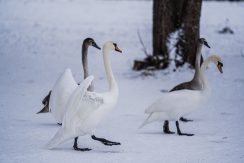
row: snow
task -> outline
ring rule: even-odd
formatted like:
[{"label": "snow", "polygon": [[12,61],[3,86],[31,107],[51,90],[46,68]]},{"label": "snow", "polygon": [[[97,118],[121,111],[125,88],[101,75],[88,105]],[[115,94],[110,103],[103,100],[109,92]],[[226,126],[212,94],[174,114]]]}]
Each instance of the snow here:
[{"label": "snow", "polygon": [[[7,163],[54,162],[91,162],[142,162],[214,162],[244,162],[244,132],[243,119],[244,113],[243,109],[244,103],[244,78],[243,74],[244,64],[244,20],[244,3],[214,2],[203,2],[201,22],[201,36],[207,39],[211,49],[205,48],[203,52],[204,58],[212,54],[219,54],[224,61],[223,74],[220,74],[215,66],[211,66],[207,71],[207,76],[213,92],[209,105],[187,116],[195,122],[180,123],[182,132],[195,133],[194,137],[182,137],[175,135],[165,135],[162,131],[162,123],[153,123],[139,130],[139,126],[145,119],[144,109],[162,94],[161,90],[168,90],[180,82],[188,80],[192,77],[193,71],[186,66],[176,72],[162,71],[155,72],[154,76],[142,77],[136,72],[132,71],[133,60],[146,57],[142,51],[137,35],[139,29],[147,49],[151,51],[152,1],[120,1],[92,0],[88,1],[68,0],[0,0],[0,7],[0,134],[0,162]],[[93,38],[100,47],[105,41],[114,40],[123,51],[122,55],[114,52],[111,56],[113,69],[120,88],[120,95],[118,104],[115,111],[100,123],[96,131],[96,136],[121,142],[122,146],[105,146],[98,142],[94,141],[88,136],[79,137],[79,146],[94,149],[88,152],[79,152],[72,150],[73,140],[67,141],[54,150],[48,150],[43,147],[49,141],[59,128],[56,124],[51,114],[34,114],[42,108],[41,101],[52,87],[58,77],[67,67],[71,69],[77,81],[81,81],[83,74],[81,67],[80,49],[83,39],[89,36]],[[91,47],[88,55],[90,71],[95,77],[95,91],[102,92],[108,89],[100,51]],[[218,30],[224,27],[228,18],[228,25],[235,31],[234,35],[228,34],[219,34]],[[176,131],[176,126],[172,122],[170,126],[171,130]]]}]

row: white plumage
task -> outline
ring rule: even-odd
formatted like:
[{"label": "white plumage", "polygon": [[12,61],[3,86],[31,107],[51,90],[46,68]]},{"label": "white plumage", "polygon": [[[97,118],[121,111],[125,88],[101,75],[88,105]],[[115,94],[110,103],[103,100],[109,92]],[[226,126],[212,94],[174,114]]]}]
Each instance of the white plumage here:
[{"label": "white plumage", "polygon": [[103,118],[113,110],[117,102],[119,91],[117,84],[113,75],[112,69],[110,63],[109,54],[109,50],[115,49],[115,44],[111,42],[106,42],[103,47],[103,54],[104,64],[109,85],[109,91],[104,93],[89,92],[87,89],[92,82],[93,78],[91,76],[85,79],[75,90],[70,97],[68,102],[66,106],[67,110],[63,118],[62,126],[48,144],[46,147],[50,149],[55,147],[64,141],[69,139],[88,134],[93,135],[96,127],[101,120]]},{"label": "white plumage", "polygon": [[154,121],[162,121],[167,120],[172,121],[176,121],[181,117],[186,115],[198,108],[201,103],[203,104],[204,98],[206,97],[204,93],[200,91],[194,90],[183,90],[179,91],[176,91],[165,94],[148,107],[145,111],[146,114],[150,114],[146,120],[141,126],[142,127],[145,125]]},{"label": "white plumage", "polygon": [[[140,127],[142,127],[149,123],[156,121],[162,121],[166,120],[175,121],[177,122],[177,129],[180,134],[181,134],[179,128],[178,123],[179,118],[188,114],[192,112],[198,108],[202,105],[204,105],[205,100],[206,101],[210,94],[210,90],[208,87],[208,83],[204,73],[206,69],[208,64],[211,62],[217,65],[218,69],[222,74],[222,67],[223,65],[220,57],[216,55],[212,55],[205,60],[201,66],[200,74],[203,85],[203,89],[201,90],[182,90],[170,92],[164,95],[149,106],[145,111],[146,114],[149,114],[148,117]],[[192,134],[183,134],[181,135],[185,135],[192,136]]]},{"label": "white plumage", "polygon": [[50,99],[50,104],[49,106],[53,116],[57,122],[58,123],[62,123],[62,121],[64,114],[66,111],[66,105],[69,99],[69,98],[73,92],[77,87],[78,86],[76,82],[73,77],[72,73],[70,69],[66,69],[61,75],[56,82],[52,90],[52,91]]},{"label": "white plumage", "polygon": [[[66,140],[67,138],[74,137],[79,136],[74,133],[76,133],[76,129],[74,125],[75,122],[76,124],[78,120],[74,117],[78,117],[78,111],[80,104],[83,100],[82,101],[83,97],[87,91],[87,89],[93,80],[94,78],[93,76],[89,76],[80,84],[70,97],[70,99],[68,102],[67,106],[68,108],[65,114],[62,122],[62,126],[58,131],[51,141],[47,144],[47,148],[51,148],[56,146]],[[83,114],[83,118],[85,115],[87,114]]]}]

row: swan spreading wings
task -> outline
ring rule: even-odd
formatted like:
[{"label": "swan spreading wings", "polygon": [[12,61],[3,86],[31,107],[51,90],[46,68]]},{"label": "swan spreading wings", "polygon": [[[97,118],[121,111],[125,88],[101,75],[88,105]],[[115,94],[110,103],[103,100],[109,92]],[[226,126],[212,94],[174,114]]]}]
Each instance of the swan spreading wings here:
[{"label": "swan spreading wings", "polygon": [[[103,47],[103,57],[105,70],[109,86],[109,90],[107,92],[101,93],[87,91],[87,89],[91,84],[94,78],[91,76],[87,77],[74,91],[70,97],[66,106],[66,112],[63,119],[62,123],[62,127],[58,130],[55,136],[51,139],[46,147],[50,149],[55,147],[64,141],[73,138],[77,139],[78,136],[82,136],[88,134],[92,135],[92,139],[102,142],[105,145],[120,145],[120,143],[107,140],[103,138],[98,138],[94,135],[95,129],[98,124],[101,120],[103,118],[108,114],[114,109],[118,99],[119,93],[119,89],[116,81],[114,77],[110,61],[109,55],[109,51],[114,50],[122,53],[115,43],[110,41],[105,43]],[[77,141],[75,141],[74,148],[75,150],[86,151],[92,150],[88,148],[77,148]]]}]

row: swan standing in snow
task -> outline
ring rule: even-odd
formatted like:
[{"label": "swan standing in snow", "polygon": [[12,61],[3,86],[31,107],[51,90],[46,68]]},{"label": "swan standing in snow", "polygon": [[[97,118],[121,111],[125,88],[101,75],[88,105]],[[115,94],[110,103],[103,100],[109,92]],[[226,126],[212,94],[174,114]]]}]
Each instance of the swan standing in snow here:
[{"label": "swan standing in snow", "polygon": [[[62,127],[58,130],[56,134],[50,141],[47,145],[47,148],[51,149],[55,147],[64,141],[70,139],[88,134],[90,134],[93,139],[101,142],[105,145],[120,145],[120,143],[116,142],[109,141],[103,138],[99,138],[95,137],[94,133],[96,127],[103,117],[111,112],[114,108],[117,103],[119,93],[119,89],[118,87],[112,71],[109,55],[109,51],[113,50],[117,51],[121,53],[122,51],[118,48],[116,44],[112,42],[108,42],[103,45],[103,58],[107,79],[109,86],[109,90],[104,93],[99,93],[86,91],[86,89],[92,81],[93,77],[89,77],[83,82],[77,88],[72,94],[67,105],[67,111],[64,116],[62,123]],[[78,147],[74,150],[88,151],[92,149],[86,148],[78,148]]]},{"label": "swan standing in snow", "polygon": [[[59,77],[55,84],[53,90],[48,92],[50,93],[43,99],[42,103],[44,104],[44,108],[40,111],[37,113],[42,113],[51,112],[57,122],[57,123],[61,125],[63,117],[64,114],[66,109],[65,107],[68,100],[73,91],[77,88],[77,83],[74,79],[74,78],[70,69],[66,69],[63,74]],[[92,46],[100,50],[101,49],[92,38],[87,38],[83,41],[82,48],[82,63],[84,74],[84,78],[85,78],[89,75],[88,68],[87,56],[88,54],[88,46]],[[93,91],[93,83],[89,86],[88,90]],[[50,106],[49,108],[49,104],[50,102]]]},{"label": "swan standing in snow", "polygon": [[192,134],[182,133],[179,126],[179,121],[178,123],[179,118],[190,113],[196,109],[197,109],[200,104],[207,98],[210,91],[207,80],[205,76],[205,71],[207,67],[207,65],[211,62],[217,65],[218,69],[222,74],[222,69],[223,65],[220,57],[216,55],[211,55],[213,56],[208,57],[203,63],[200,70],[200,75],[203,80],[202,79],[203,89],[201,90],[183,90],[170,92],[164,95],[164,96],[157,100],[145,110],[145,113],[149,114],[148,118],[147,118],[141,126],[142,127],[147,124],[156,121],[161,121],[165,120],[176,121],[177,133],[179,135],[193,136],[195,134]]},{"label": "swan standing in snow", "polygon": [[[201,54],[202,49],[203,45],[204,45],[209,48],[211,48],[210,47],[207,42],[205,38],[199,38],[198,41],[198,45],[196,54],[195,65],[195,73],[193,79],[191,81],[185,82],[182,83],[177,85],[168,92],[171,92],[185,89],[190,90],[202,90],[203,87],[200,72]],[[169,122],[167,119],[164,123],[163,128],[164,133],[168,134],[172,134],[175,132],[171,132],[169,129]],[[179,119],[184,122],[193,121],[182,117]]]}]

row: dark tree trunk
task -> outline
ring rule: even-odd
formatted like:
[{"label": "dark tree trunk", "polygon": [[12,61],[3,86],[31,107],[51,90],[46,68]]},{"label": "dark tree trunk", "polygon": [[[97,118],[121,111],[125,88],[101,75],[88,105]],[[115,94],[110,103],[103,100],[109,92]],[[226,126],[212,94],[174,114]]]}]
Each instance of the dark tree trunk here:
[{"label": "dark tree trunk", "polygon": [[168,34],[172,32],[174,29],[173,21],[171,19],[173,15],[172,8],[173,10],[171,3],[172,5],[172,0],[154,0],[153,7],[153,55],[160,55],[164,57],[166,60],[168,57],[168,50],[166,45]]},{"label": "dark tree trunk", "polygon": [[201,10],[202,0],[184,0],[184,4],[182,10],[181,20],[181,24],[180,28],[182,28],[182,32],[180,34],[180,38],[177,44],[176,45],[177,51],[176,55],[177,55],[182,59],[176,61],[176,66],[180,66],[184,64],[186,62],[190,63],[193,67],[195,66],[195,62],[197,46],[199,36],[200,26],[200,18]]},{"label": "dark tree trunk", "polygon": [[202,0],[154,0],[153,3],[153,52],[152,56],[148,56],[144,61],[135,61],[133,69],[136,70],[146,69],[149,67],[153,67],[156,69],[160,69],[167,68],[169,64],[169,53],[170,49],[168,49],[167,44],[168,43],[170,34],[178,30],[180,30],[178,37],[179,37],[178,41],[175,45],[176,49],[175,60],[176,67],[180,66],[187,62],[194,66],[195,64],[195,56],[197,45],[197,40],[199,37],[199,28],[201,8]]}]

